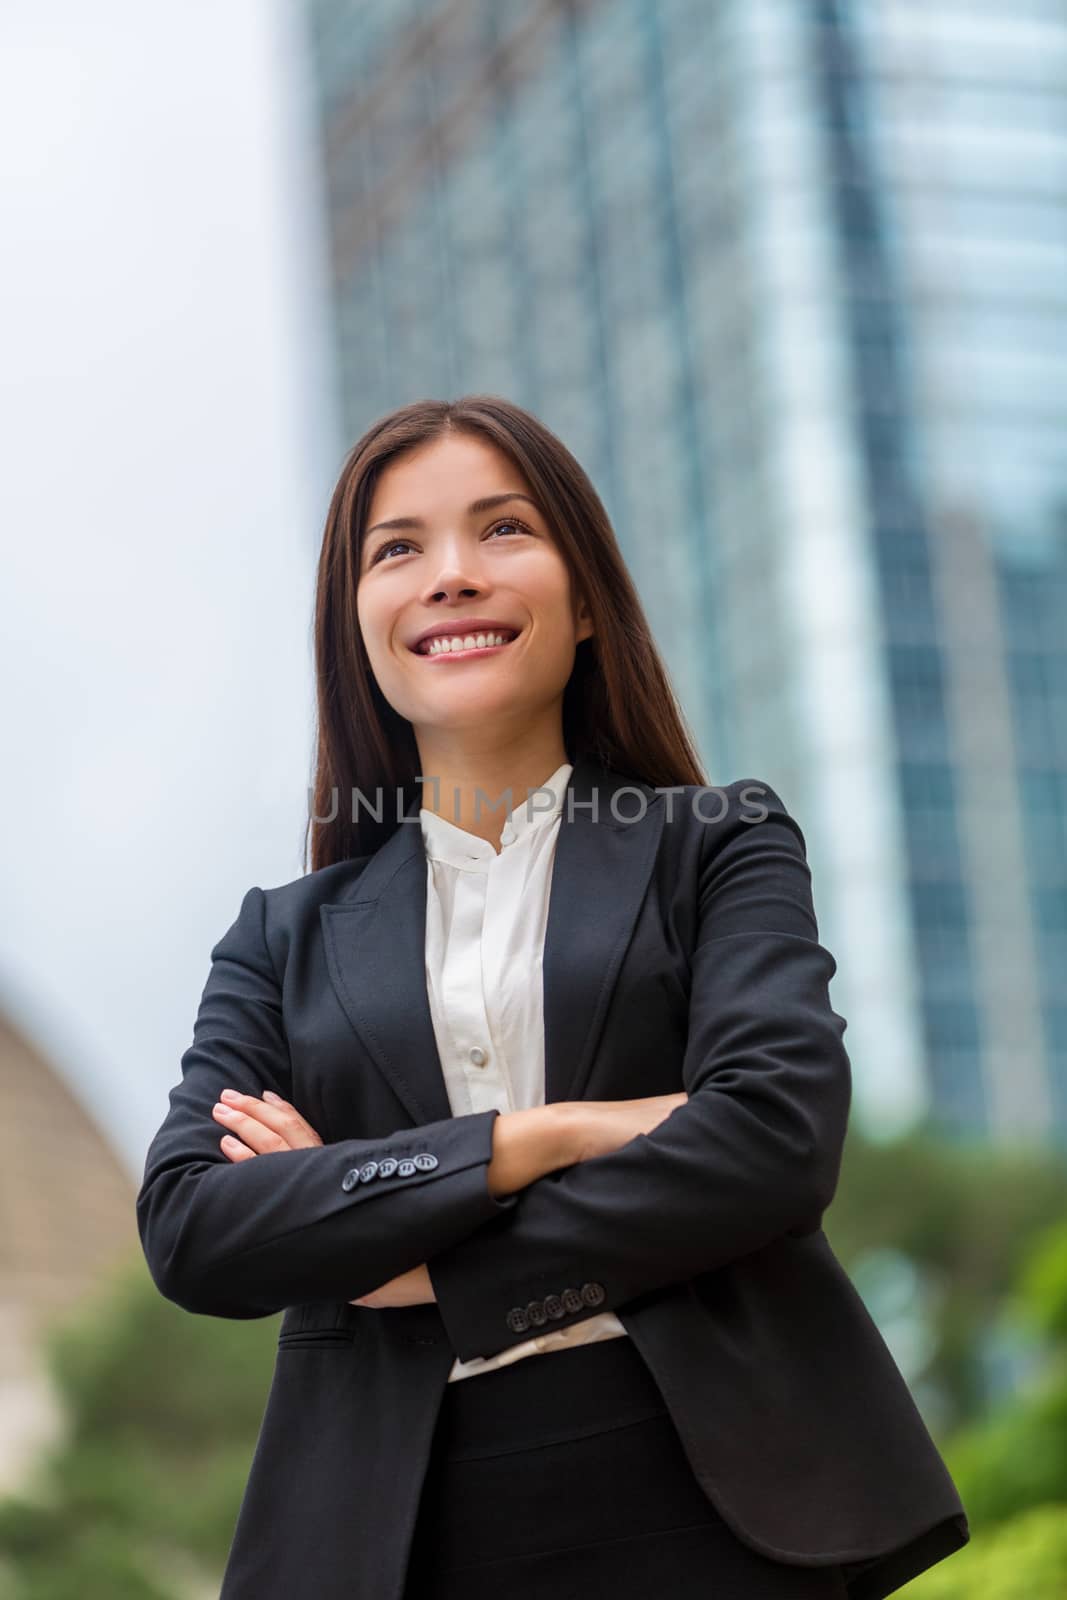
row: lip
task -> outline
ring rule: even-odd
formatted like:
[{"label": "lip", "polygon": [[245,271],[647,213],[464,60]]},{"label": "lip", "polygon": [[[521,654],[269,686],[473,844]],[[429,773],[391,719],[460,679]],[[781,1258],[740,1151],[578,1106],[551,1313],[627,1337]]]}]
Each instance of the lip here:
[{"label": "lip", "polygon": [[[409,644],[409,649],[417,655],[424,656],[421,646],[434,638],[462,636],[469,634],[507,632],[511,633],[517,638],[523,630],[515,625],[499,619],[489,619],[474,617],[463,617],[450,622],[437,624],[425,630]],[[507,646],[487,646],[482,650],[472,650],[454,653],[467,656],[486,653],[491,649],[501,649]],[[439,659],[436,655],[425,659]]]}]

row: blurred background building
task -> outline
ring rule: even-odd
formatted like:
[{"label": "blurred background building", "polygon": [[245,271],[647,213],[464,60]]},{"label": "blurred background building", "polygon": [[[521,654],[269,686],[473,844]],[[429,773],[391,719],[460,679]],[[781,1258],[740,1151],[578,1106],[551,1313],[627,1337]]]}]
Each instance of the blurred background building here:
[{"label": "blurred background building", "polygon": [[769,780],[804,821],[824,941],[840,956],[834,1003],[848,1017],[858,1116],[876,1137],[923,1118],[956,1139],[1067,1139],[1067,459],[1067,11],[1056,0],[714,0],[306,0],[328,226],[340,453],[383,411],[418,396],[497,391],[535,410],[575,451],[601,490],[714,784],[748,774]]},{"label": "blurred background building", "polygon": [[111,1270],[138,1247],[134,1211],[135,1188],[114,1146],[41,1052],[0,1012],[0,1288],[0,1494],[16,1484],[43,1441],[60,1433],[57,1399],[39,1360],[39,1338],[52,1316],[76,1304],[106,1278]]}]

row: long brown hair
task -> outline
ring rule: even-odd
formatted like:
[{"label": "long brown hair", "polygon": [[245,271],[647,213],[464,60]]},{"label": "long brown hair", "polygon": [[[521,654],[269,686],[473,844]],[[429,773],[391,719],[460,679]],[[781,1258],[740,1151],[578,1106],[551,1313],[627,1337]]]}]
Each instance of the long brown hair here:
[{"label": "long brown hair", "polygon": [[[587,754],[611,769],[657,787],[707,782],[608,516],[587,474],[563,443],[535,415],[496,395],[474,394],[452,401],[418,400],[380,417],[348,452],[329,505],[317,575],[314,637],[317,696],[316,760],[309,825],[312,871],[375,851],[398,826],[398,801],[403,812],[420,791],[418,751],[412,725],[387,702],[372,674],[358,621],[356,596],[365,530],[374,489],[384,466],[395,457],[453,431],[481,437],[509,457],[526,479],[592,616],[594,634],[578,643],[574,666],[563,695],[563,742],[570,763]],[[358,790],[365,800],[352,805]]]}]

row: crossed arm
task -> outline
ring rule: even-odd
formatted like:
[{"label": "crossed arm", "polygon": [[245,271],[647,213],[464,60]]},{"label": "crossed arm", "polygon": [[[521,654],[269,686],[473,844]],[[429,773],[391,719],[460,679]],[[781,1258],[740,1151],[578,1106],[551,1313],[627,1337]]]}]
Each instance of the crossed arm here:
[{"label": "crossed arm", "polygon": [[[211,1111],[216,1121],[229,1130],[220,1140],[221,1151],[230,1161],[240,1162],[268,1152],[322,1147],[322,1139],[295,1107],[268,1089],[261,1098],[225,1088]],[[394,1278],[380,1289],[349,1303],[378,1308],[404,1306],[432,1301],[434,1297],[427,1266],[423,1263]]]},{"label": "crossed arm", "polygon": [[[255,886],[244,897],[238,917],[211,951],[211,965],[178,1084],[170,1091],[170,1109],[148,1150],[135,1208],[142,1247],[155,1283],[165,1296],[189,1311],[231,1318],[259,1318],[303,1302],[364,1300],[400,1277],[407,1291],[424,1276],[416,1272],[433,1254],[513,1205],[515,1189],[570,1159],[561,1106],[507,1114],[500,1129],[501,1113],[494,1109],[397,1130],[381,1137],[324,1143],[293,1105],[291,1067],[278,978],[266,937],[264,891]],[[398,1303],[396,1294],[368,1303]]]},{"label": "crossed arm", "polygon": [[[280,1140],[279,1117],[294,1118],[279,986],[265,938],[263,890],[249,890],[236,923],[212,951],[212,967],[170,1113],[150,1149],[137,1208],[143,1246],[160,1290],[191,1310],[231,1317],[263,1316],[304,1300],[349,1300],[381,1308],[434,1298],[459,1358],[491,1355],[527,1336],[508,1323],[510,1309],[592,1280],[604,1288],[603,1310],[724,1264],[782,1236],[816,1229],[836,1187],[852,1087],[842,1019],[831,1007],[827,988],[837,964],[818,939],[802,833],[768,785],[760,785],[770,814],[760,823],[743,822],[735,811],[708,833],[700,864],[698,929],[692,954],[689,1035],[681,1073],[686,1100],[655,1128],[594,1159],[568,1163],[566,1153],[516,1193],[494,1193],[490,1183],[500,1112],[453,1118],[372,1141],[249,1146],[241,1130]],[[434,1169],[398,1183],[341,1184],[346,1173],[368,1161],[432,1151]],[[221,1116],[212,1110],[227,1086],[247,1096],[233,1134],[245,1150],[215,1142]],[[585,1305],[560,1322],[588,1317]]]},{"label": "crossed arm", "polygon": [[[508,1205],[510,1197],[546,1173],[618,1147],[640,1133],[651,1131],[688,1097],[682,1093],[611,1103],[590,1102],[560,1103],[501,1114],[492,1125],[493,1145],[485,1176],[490,1193]],[[259,1097],[225,1089],[211,1111],[217,1122],[229,1130],[219,1142],[228,1160],[238,1163],[269,1152],[322,1147],[321,1137],[295,1107],[270,1090]],[[378,1309],[430,1302],[436,1298],[426,1262],[420,1264],[351,1303]]]},{"label": "crossed arm", "polygon": [[[493,1125],[493,1153],[485,1172],[490,1193],[499,1198],[508,1196],[548,1172],[581,1159],[581,1121],[569,1114],[572,1108],[565,1103],[504,1114]],[[229,1130],[220,1140],[220,1148],[229,1161],[239,1163],[261,1154],[323,1146],[321,1137],[296,1108],[269,1089],[260,1097],[226,1088],[211,1110],[217,1123]],[[436,1299],[426,1263],[421,1263],[350,1303],[380,1309],[432,1302]]]}]

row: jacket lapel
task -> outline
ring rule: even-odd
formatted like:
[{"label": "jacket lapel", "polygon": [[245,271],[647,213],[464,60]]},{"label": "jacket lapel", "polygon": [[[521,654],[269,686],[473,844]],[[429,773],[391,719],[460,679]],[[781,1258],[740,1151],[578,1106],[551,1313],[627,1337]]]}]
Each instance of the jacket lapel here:
[{"label": "jacket lapel", "polygon": [[[543,964],[546,1075],[545,1098],[548,1103],[582,1098],[620,967],[649,882],[663,826],[663,796],[645,784],[625,778],[585,756],[575,763],[564,799],[552,875]],[[416,796],[388,841],[377,851],[348,892],[319,909],[330,982],[368,1058],[380,1070],[417,1125],[452,1116],[430,1012],[425,967],[427,870]],[[612,800],[619,790],[618,815],[613,814]]]}]

